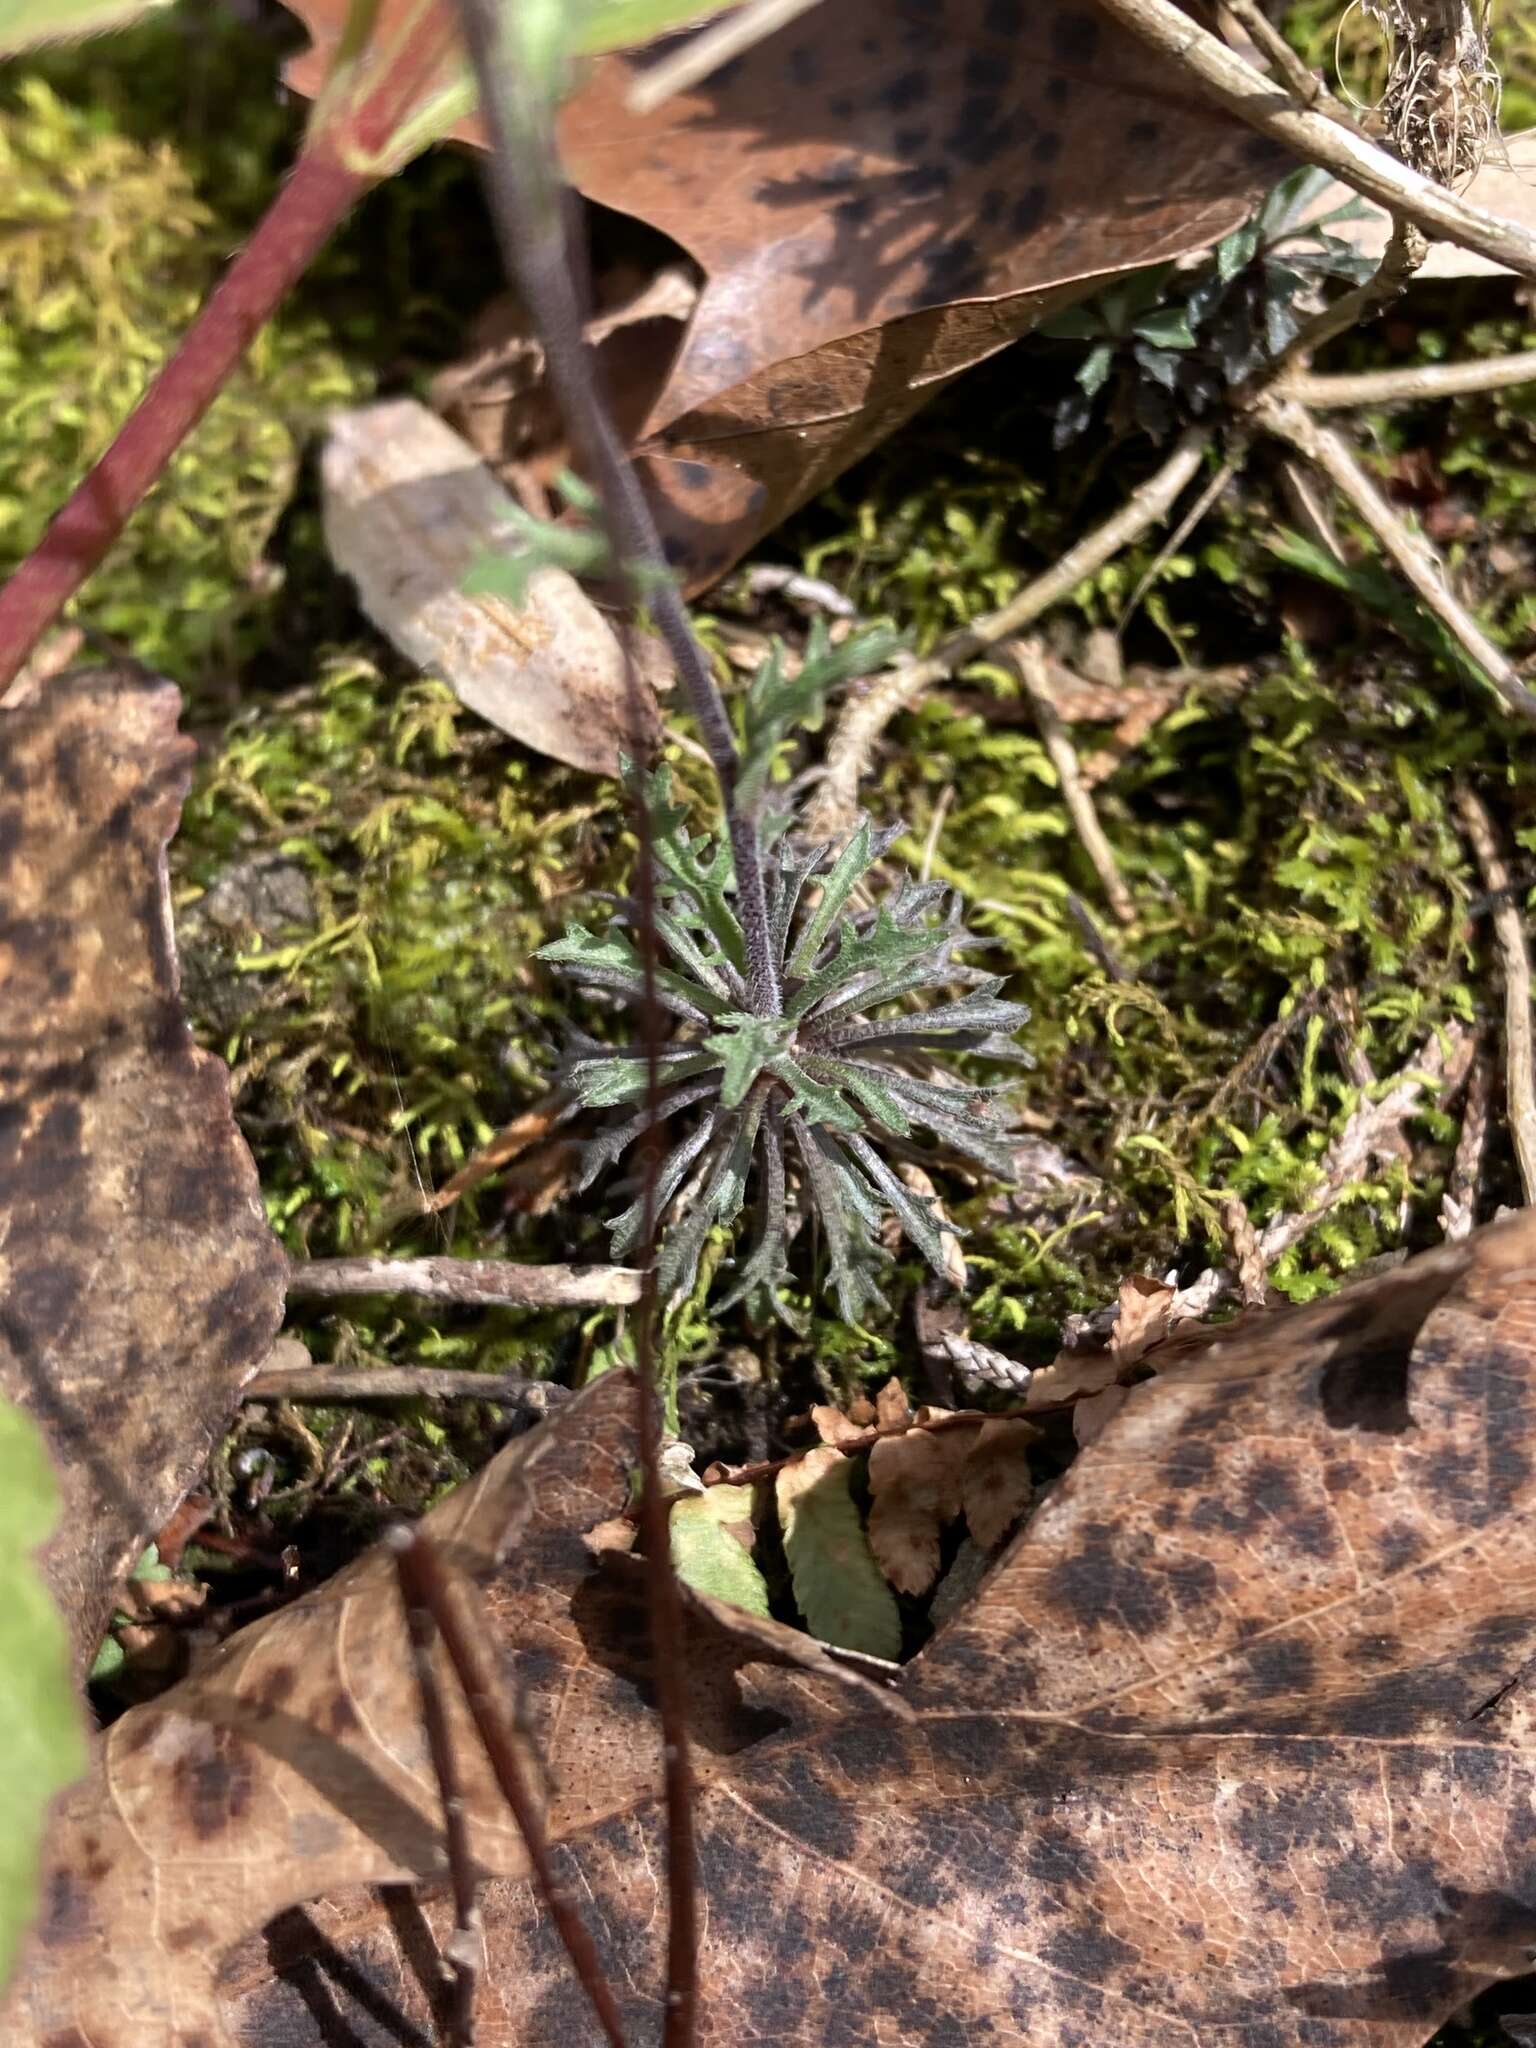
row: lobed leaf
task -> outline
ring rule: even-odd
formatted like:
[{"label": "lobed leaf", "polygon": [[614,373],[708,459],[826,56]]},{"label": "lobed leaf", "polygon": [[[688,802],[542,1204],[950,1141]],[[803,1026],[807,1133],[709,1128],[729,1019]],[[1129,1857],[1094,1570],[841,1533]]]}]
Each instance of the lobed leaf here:
[{"label": "lobed leaf", "polygon": [[813,1637],[837,1646],[894,1661],[901,1648],[901,1622],[894,1596],[876,1564],[850,1490],[851,1465],[841,1452],[829,1446],[818,1446],[776,1474],[775,1497],[796,1600]]}]

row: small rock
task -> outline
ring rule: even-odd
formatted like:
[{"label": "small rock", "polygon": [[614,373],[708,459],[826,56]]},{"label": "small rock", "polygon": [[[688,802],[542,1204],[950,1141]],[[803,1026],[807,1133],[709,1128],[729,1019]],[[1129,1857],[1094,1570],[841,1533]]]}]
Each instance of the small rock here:
[{"label": "small rock", "polygon": [[271,939],[293,927],[312,925],[315,917],[314,902],[307,875],[301,865],[285,855],[258,855],[230,869],[201,897],[198,907],[210,922],[228,932],[255,933]]}]

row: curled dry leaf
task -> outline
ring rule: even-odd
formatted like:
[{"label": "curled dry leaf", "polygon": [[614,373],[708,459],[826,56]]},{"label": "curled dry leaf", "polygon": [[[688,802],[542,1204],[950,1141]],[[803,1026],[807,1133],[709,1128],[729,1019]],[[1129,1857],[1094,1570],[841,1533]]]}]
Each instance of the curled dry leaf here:
[{"label": "curled dry leaf", "polygon": [[[809,1669],[746,1671],[723,1722],[708,1701],[709,1657],[690,1651],[702,1769],[695,1814],[704,1897],[701,2044],[787,2039],[933,2047],[962,2038],[1061,2048],[1085,2040],[1197,2048],[1412,2048],[1490,1979],[1523,1971],[1536,1933],[1536,1771],[1529,1680],[1536,1628],[1536,1215],[1528,1213],[1327,1301],[1272,1314],[1141,1385],[894,1688],[910,1719]],[[453,1921],[441,1889],[379,1901],[357,1887],[435,1870],[435,1806],[374,1559],[230,1645],[204,1674],[109,1731],[95,1783],[69,1799],[55,1850],[48,1934],[12,1995],[7,2044],[81,2038],[96,2048],[333,2048],[340,2038],[432,2039],[435,1956]],[[655,1734],[608,1584],[579,1538],[623,1499],[632,1448],[612,1375],[503,1457],[526,1462],[521,1496],[501,1463],[438,1510],[445,1541],[505,1593],[492,1612],[555,1780],[549,1812],[560,1876],[583,1898],[633,2040],[656,2039],[663,2018],[664,1816],[655,1788]],[[475,1850],[488,1870],[480,2022],[488,2041],[591,2043],[591,2016],[497,1822],[477,1816]],[[336,1894],[228,1956],[277,1906],[328,1884]],[[486,1561],[474,1504],[492,1505],[500,1567]]]},{"label": "curled dry leaf", "polygon": [[177,690],[127,665],[58,676],[0,710],[0,1301],[0,1387],[40,1423],[60,1473],[64,1510],[42,1565],[71,1622],[77,1669],[87,1668],[106,1627],[119,1581],[190,1488],[247,1380],[266,1354],[282,1317],[285,1260],[266,1225],[254,1166],[234,1123],[224,1065],[193,1046],[180,1006],[164,853],[190,776],[193,743],[177,734]]},{"label": "curled dry leaf", "polygon": [[[420,666],[441,675],[471,709],[523,744],[578,768],[615,775],[621,752],[643,757],[654,733],[655,709],[650,687],[639,676],[641,730],[636,732],[629,657],[614,629],[567,571],[547,566],[531,575],[524,603],[515,607],[496,595],[466,596],[461,587],[477,558],[497,546],[516,554],[516,505],[474,453],[437,415],[413,399],[398,399],[334,415],[320,463],[325,537],[333,560],[357,585],[360,605],[381,632]],[[655,668],[650,643],[635,635],[636,666]]]},{"label": "curled dry leaf", "polygon": [[910,1405],[899,1380],[893,1375],[878,1391],[875,1402],[876,1426],[883,1431],[899,1431],[907,1428],[912,1419]]},{"label": "curled dry leaf", "polygon": [[942,1529],[961,1512],[960,1473],[972,1443],[972,1432],[913,1429],[899,1435],[881,1436],[869,1453],[869,1477],[872,1502],[869,1519],[869,1545],[884,1575],[899,1592],[915,1595],[926,1592],[938,1574]]},{"label": "curled dry leaf", "polygon": [[972,1540],[985,1552],[995,1547],[1027,1508],[1034,1487],[1027,1452],[1038,1435],[1033,1425],[1019,1419],[1001,1418],[984,1422],[967,1458],[961,1476],[961,1499]]},{"label": "curled dry leaf", "polygon": [[[755,541],[952,381],[1111,274],[1205,247],[1232,228],[1287,165],[1273,147],[1206,102],[1178,72],[1077,0],[844,0],[814,8],[702,83],[643,115],[625,104],[641,55],[598,59],[562,112],[561,143],[569,177],[591,199],[638,216],[679,243],[704,270],[704,288],[679,352],[633,412],[647,415],[635,442],[673,560],[691,590],[715,580]],[[317,90],[347,11],[341,0],[289,0],[314,42],[286,73],[299,91]],[[385,0],[379,27],[397,22],[409,0]],[[484,139],[473,118],[454,131],[473,143]]]}]

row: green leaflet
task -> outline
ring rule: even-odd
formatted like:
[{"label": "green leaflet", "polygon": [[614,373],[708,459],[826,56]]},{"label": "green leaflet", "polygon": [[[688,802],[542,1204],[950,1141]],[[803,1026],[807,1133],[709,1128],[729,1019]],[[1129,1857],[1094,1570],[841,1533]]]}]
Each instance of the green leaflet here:
[{"label": "green leaflet", "polygon": [[678,1577],[693,1589],[765,1618],[771,1613],[765,1579],[751,1556],[753,1493],[751,1485],[717,1485],[699,1494],[686,1494],[672,1502],[669,1526],[672,1558]]},{"label": "green leaflet", "polygon": [[821,899],[801,931],[789,964],[789,974],[798,975],[808,971],[826,935],[847,901],[856,882],[869,869],[871,858],[871,834],[869,821],[864,819],[837,859],[823,886]]},{"label": "green leaflet", "polygon": [[[870,930],[860,933],[845,930],[832,961],[809,978],[786,1006],[788,1014],[798,1019],[805,1017],[821,999],[858,975],[870,972],[895,973],[936,948],[938,937],[930,927],[902,931],[883,909]],[[867,1000],[880,1001],[877,990],[871,992]]]},{"label": "green leaflet", "polygon": [[900,647],[899,636],[884,626],[853,634],[836,647],[831,646],[825,622],[819,619],[813,625],[799,672],[791,678],[784,675],[782,643],[777,641],[749,685],[743,721],[742,760],[737,779],[738,800],[751,810],[764,796],[778,750],[798,729],[816,729],[824,717],[828,691],[840,682],[887,665]]},{"label": "green leaflet", "polygon": [[812,1124],[825,1125],[837,1130],[853,1131],[861,1127],[858,1112],[834,1089],[817,1081],[787,1052],[769,1063],[769,1071],[791,1091],[787,1110],[804,1114]]},{"label": "green leaflet", "polygon": [[778,1473],[774,1490],[796,1600],[813,1637],[835,1646],[893,1660],[901,1648],[901,1621],[895,1597],[875,1561],[850,1490],[851,1463],[833,1447],[821,1445]]},{"label": "green leaflet", "polygon": [[41,1850],[48,1809],[53,1796],[85,1770],[87,1755],[80,1711],[71,1676],[68,1634],[33,1557],[58,1518],[58,1492],[46,1445],[29,1415],[0,1399],[0,1568],[4,1571],[5,1597],[0,1607],[0,1986],[9,1978],[22,1938],[36,1918]]},{"label": "green leaflet", "polygon": [[749,1013],[731,1011],[717,1020],[727,1028],[704,1040],[705,1046],[720,1059],[723,1071],[720,1092],[721,1104],[728,1110],[739,1106],[765,1067],[777,1071],[777,1062],[793,1035],[793,1025],[786,1020],[760,1017]]}]

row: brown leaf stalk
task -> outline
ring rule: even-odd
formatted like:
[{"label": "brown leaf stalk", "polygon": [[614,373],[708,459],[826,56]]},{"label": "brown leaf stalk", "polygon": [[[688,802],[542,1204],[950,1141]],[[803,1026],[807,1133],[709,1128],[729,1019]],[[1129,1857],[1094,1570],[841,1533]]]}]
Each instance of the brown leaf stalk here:
[{"label": "brown leaf stalk", "polygon": [[415,1611],[429,1615],[456,1674],[494,1776],[524,1841],[535,1885],[612,2048],[627,2048],[619,2011],[592,1938],[572,1898],[556,1875],[538,1804],[524,1768],[517,1738],[501,1704],[499,1676],[485,1647],[484,1631],[468,1626],[434,1541],[421,1530],[399,1525],[389,1533],[407,1618]]},{"label": "brown leaf stalk", "polygon": [[390,1532],[406,1619],[412,1666],[418,1687],[423,1728],[443,1810],[445,1851],[455,1911],[455,1928],[444,1952],[452,1977],[452,1995],[448,2018],[448,2048],[475,2048],[475,1990],[484,1946],[478,1903],[479,1874],[471,1851],[462,1786],[443,1690],[433,1656],[439,1633],[431,1606],[422,1595],[422,1574],[407,1562],[409,1553],[431,1543],[403,1526]]},{"label": "brown leaf stalk", "polygon": [[544,347],[549,383],[610,529],[614,559],[635,583],[667,647],[719,781],[735,866],[739,910],[747,948],[748,979],[755,1007],[764,1015],[778,1014],[781,998],[770,939],[763,863],[755,827],[735,803],[737,749],[722,697],[666,561],[655,524],[605,397],[584,331],[584,310],[568,227],[571,200],[560,173],[551,106],[520,50],[513,26],[490,0],[456,0],[491,147],[486,166],[487,192],[505,266],[517,282]]}]

